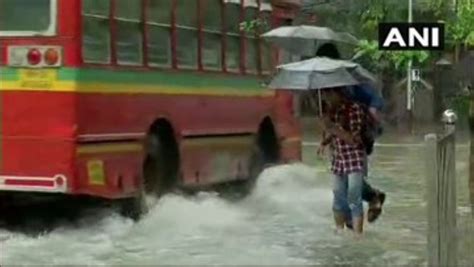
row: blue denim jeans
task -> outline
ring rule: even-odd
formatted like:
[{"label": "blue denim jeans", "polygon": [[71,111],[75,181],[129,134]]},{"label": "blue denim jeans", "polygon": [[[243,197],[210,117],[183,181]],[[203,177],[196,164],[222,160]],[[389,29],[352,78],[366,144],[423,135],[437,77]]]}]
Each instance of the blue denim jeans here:
[{"label": "blue denim jeans", "polygon": [[353,218],[356,217],[362,217],[364,212],[363,211],[362,194],[364,183],[364,173],[360,172],[356,172],[345,175],[334,175],[333,182],[333,191],[334,195],[333,206],[333,211],[344,214],[351,214]]}]

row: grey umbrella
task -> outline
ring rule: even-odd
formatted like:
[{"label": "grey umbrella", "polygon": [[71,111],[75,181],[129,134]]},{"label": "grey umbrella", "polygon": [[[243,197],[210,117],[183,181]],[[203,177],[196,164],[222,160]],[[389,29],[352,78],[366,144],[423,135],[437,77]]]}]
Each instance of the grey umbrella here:
[{"label": "grey umbrella", "polygon": [[355,37],[348,33],[337,32],[327,27],[301,25],[299,26],[285,26],[274,29],[262,35],[263,38],[281,47],[282,48],[295,54],[304,55],[314,54],[313,53],[316,41],[328,41],[348,44],[357,45],[358,41]]},{"label": "grey umbrella", "polygon": [[348,86],[364,83],[369,83],[375,86],[376,80],[373,75],[358,64],[350,61],[332,59],[325,57],[316,57],[311,59],[278,66],[278,72],[272,80],[270,84],[270,88],[278,89],[303,90],[321,89],[333,87]]},{"label": "grey umbrella", "polygon": [[[357,85],[363,83],[370,84],[375,88],[376,80],[373,75],[358,64],[350,61],[332,59],[325,57],[316,57],[311,59],[278,66],[278,72],[271,81],[269,87],[274,89],[293,90],[305,91],[314,90],[318,90],[320,104],[321,100],[320,89]],[[319,104],[321,113],[322,115],[321,107]]]}]

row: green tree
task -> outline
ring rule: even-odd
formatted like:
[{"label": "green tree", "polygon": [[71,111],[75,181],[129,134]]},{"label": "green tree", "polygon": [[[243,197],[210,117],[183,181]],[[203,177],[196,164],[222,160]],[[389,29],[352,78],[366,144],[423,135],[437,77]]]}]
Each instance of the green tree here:
[{"label": "green tree", "polygon": [[474,46],[474,5],[471,0],[458,0],[458,4],[454,12],[454,16],[447,20],[447,41],[455,50],[456,58],[456,62],[459,58],[459,52],[462,47],[470,47]]},{"label": "green tree", "polygon": [[[383,52],[378,50],[376,44],[378,24],[382,22],[394,22],[407,21],[408,11],[408,1],[392,0],[350,0],[340,1],[335,0],[323,5],[312,6],[314,11],[320,19],[319,24],[331,27],[338,30],[351,32],[361,40],[360,44],[356,49],[358,59],[370,64],[372,69],[380,70],[388,68],[404,74],[411,58],[418,66],[426,64],[437,57],[439,53],[415,52]],[[453,1],[441,0],[414,0],[414,21],[442,21],[446,23],[446,36],[448,49],[458,49],[462,46],[474,46],[474,7],[473,0],[457,0],[455,7]],[[306,2],[310,4],[311,0]]]},{"label": "green tree", "polygon": [[[379,22],[400,22],[407,21],[408,13],[408,0],[354,0],[348,0],[343,4],[338,4],[334,1],[322,6],[316,6],[312,9],[320,19],[319,24],[337,29],[341,31],[349,31],[361,40],[355,51],[355,60],[374,72],[381,74],[385,78],[392,81],[405,76],[409,61],[412,60],[414,66],[422,68],[439,59],[441,52],[424,52],[379,51],[377,39],[378,26]],[[413,0],[414,4],[413,16],[415,22],[440,21],[445,22],[446,50],[455,52],[457,61],[460,49],[474,46],[474,7],[473,0],[457,0],[455,6],[453,1],[443,0]],[[468,109],[468,100],[465,95],[459,95],[448,100],[448,106],[456,110],[461,118],[466,117]]]},{"label": "green tree", "polygon": [[[302,9],[305,13],[315,14],[318,18],[318,25],[328,26],[338,31],[346,31],[352,33],[361,40],[359,45],[355,50],[356,54],[355,58],[369,66],[368,68],[374,71],[381,71],[386,69],[395,71],[401,75],[405,73],[410,59],[420,68],[437,58],[438,53],[418,52],[384,52],[378,50],[377,42],[378,24],[382,22],[390,22],[407,21],[408,11],[408,1],[392,0],[347,0],[317,1],[306,0]],[[453,1],[441,0],[414,0],[414,21],[438,21],[446,23],[446,37],[448,49],[454,49],[457,56],[461,47],[474,46],[474,7],[473,0],[457,0],[454,7]],[[259,19],[244,22],[240,25],[242,30],[255,32],[269,22]],[[298,24],[305,23],[301,20]]]}]

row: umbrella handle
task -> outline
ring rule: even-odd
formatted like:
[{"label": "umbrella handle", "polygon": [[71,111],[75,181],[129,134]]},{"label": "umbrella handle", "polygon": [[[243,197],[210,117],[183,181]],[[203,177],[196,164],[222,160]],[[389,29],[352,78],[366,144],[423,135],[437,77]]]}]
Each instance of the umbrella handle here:
[{"label": "umbrella handle", "polygon": [[323,116],[322,105],[321,89],[319,89],[318,92],[318,98],[319,104],[318,102],[319,106],[318,104],[319,108],[319,114],[321,118]]}]

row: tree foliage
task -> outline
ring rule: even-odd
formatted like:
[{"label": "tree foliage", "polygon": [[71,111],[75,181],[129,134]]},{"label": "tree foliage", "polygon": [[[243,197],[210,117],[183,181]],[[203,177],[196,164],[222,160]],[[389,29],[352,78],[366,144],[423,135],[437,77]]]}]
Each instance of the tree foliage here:
[{"label": "tree foliage", "polygon": [[[420,67],[436,57],[436,53],[405,51],[380,51],[377,44],[378,24],[382,22],[394,22],[407,21],[408,11],[408,0],[338,0],[326,1],[322,4],[317,1],[305,0],[302,10],[306,13],[316,14],[318,20],[317,25],[330,27],[335,30],[350,32],[361,40],[355,51],[357,60],[365,63],[371,70],[380,71],[386,69],[390,69],[401,73],[405,72],[411,59],[416,66]],[[474,0],[457,0],[457,6],[453,6],[453,1],[441,0],[414,0],[414,21],[438,21],[446,23],[446,37],[448,49],[457,46],[474,46]],[[256,32],[269,23],[261,19],[258,19],[241,23],[241,29],[248,32]]]},{"label": "tree foliage", "polygon": [[462,44],[466,46],[474,46],[474,5],[471,1],[473,0],[461,0],[458,5],[457,9],[453,18],[447,21],[447,28],[448,36],[449,40],[456,44]]},{"label": "tree foliage", "polygon": [[[411,59],[417,67],[421,67],[437,57],[438,53],[418,52],[405,52],[399,51],[393,52],[379,51],[377,43],[378,24],[382,22],[395,22],[408,21],[408,1],[392,0],[347,0],[343,6],[329,3],[328,5],[318,7],[314,9],[321,20],[319,24],[351,32],[361,40],[359,45],[356,49],[356,59],[370,65],[371,70],[391,69],[401,73],[405,72]],[[474,9],[473,0],[457,0],[457,6],[453,6],[453,1],[439,0],[413,0],[414,6],[414,21],[441,21],[446,23],[446,36],[448,49],[461,46],[474,46]]]},{"label": "tree foliage", "polygon": [[269,22],[264,19],[259,18],[254,20],[246,21],[240,23],[240,30],[250,33],[256,33],[260,30],[264,28],[268,28]]},{"label": "tree foliage", "polygon": [[425,51],[383,51],[378,49],[378,42],[373,40],[362,40],[356,49],[356,53],[353,59],[361,63],[373,72],[380,72],[386,69],[391,69],[400,74],[404,74],[408,66],[410,59],[416,66],[421,66],[426,63],[429,57],[429,53]]}]

